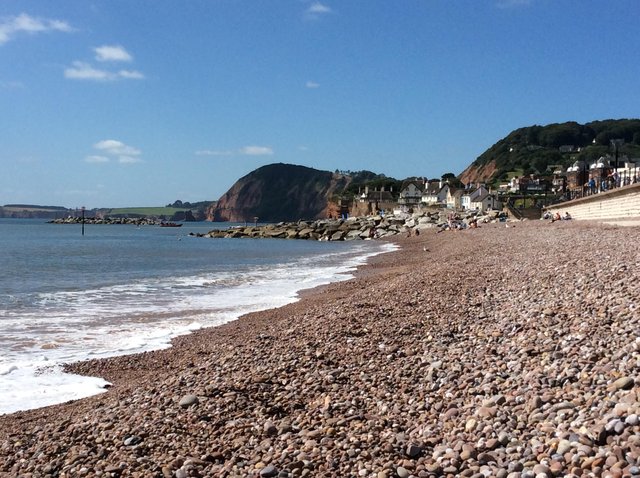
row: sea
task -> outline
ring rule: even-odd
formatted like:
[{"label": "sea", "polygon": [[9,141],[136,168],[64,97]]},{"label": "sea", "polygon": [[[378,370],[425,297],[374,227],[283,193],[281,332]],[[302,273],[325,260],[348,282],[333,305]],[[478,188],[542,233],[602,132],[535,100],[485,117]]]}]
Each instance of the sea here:
[{"label": "sea", "polygon": [[109,384],[101,377],[85,377],[63,372],[63,364],[89,359],[110,357],[167,348],[172,338],[205,327],[216,326],[233,320],[246,313],[277,307],[296,301],[301,290],[351,278],[354,270],[372,256],[393,250],[395,246],[377,241],[331,242],[266,239],[212,239],[192,236],[188,233],[205,233],[213,229],[230,227],[230,223],[186,223],[180,228],[125,225],[85,225],[83,236],[81,225],[50,224],[43,220],[19,219],[0,219],[0,414],[42,407],[104,392]]}]

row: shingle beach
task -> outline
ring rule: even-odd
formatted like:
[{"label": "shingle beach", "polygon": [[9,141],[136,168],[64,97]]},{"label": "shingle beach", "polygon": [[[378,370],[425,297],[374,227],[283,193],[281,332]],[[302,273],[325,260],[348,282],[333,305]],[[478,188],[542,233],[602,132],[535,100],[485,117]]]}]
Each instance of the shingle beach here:
[{"label": "shingle beach", "polygon": [[572,221],[493,224],[463,231],[426,232],[417,237],[395,239],[401,250],[373,258],[354,279],[305,292],[301,301],[284,307],[245,316],[235,322],[175,339],[172,349],[71,365],[74,372],[103,377],[114,384],[106,394],[74,402],[0,417],[0,477],[361,477],[390,478],[455,476],[529,478],[572,476],[622,477],[640,475],[640,247],[640,228]]}]

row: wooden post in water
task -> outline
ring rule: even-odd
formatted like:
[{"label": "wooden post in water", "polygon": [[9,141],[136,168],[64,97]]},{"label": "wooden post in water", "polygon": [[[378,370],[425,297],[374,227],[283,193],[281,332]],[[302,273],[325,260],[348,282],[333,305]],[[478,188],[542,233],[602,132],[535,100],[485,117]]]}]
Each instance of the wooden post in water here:
[{"label": "wooden post in water", "polygon": [[85,214],[85,206],[81,207],[81,214],[82,232],[82,236],[84,236],[85,215]]}]

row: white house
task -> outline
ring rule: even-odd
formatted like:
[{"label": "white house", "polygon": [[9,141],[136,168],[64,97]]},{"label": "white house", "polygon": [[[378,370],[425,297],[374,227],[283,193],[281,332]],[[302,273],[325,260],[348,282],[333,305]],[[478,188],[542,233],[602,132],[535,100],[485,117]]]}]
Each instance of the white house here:
[{"label": "white house", "polygon": [[401,204],[418,204],[421,202],[423,195],[423,190],[419,181],[408,181],[404,186],[400,193],[398,202]]},{"label": "white house", "polygon": [[460,197],[460,207],[465,210],[474,209],[476,208],[471,205],[476,199],[482,196],[489,194],[489,191],[483,186],[479,186],[478,188],[474,188],[466,190]]},{"label": "white house", "polygon": [[502,204],[498,201],[495,195],[490,193],[486,191],[477,196],[471,201],[470,205],[470,209],[479,211],[484,212],[489,209],[498,210],[502,208]]},{"label": "white house", "polygon": [[450,189],[449,184],[441,181],[433,181],[428,183],[422,195],[422,202],[428,205],[445,204],[446,202],[448,193]]},{"label": "white house", "polygon": [[461,204],[460,200],[462,195],[463,195],[464,191],[463,189],[457,189],[450,187],[447,195],[446,204],[447,208],[454,209],[461,209]]}]

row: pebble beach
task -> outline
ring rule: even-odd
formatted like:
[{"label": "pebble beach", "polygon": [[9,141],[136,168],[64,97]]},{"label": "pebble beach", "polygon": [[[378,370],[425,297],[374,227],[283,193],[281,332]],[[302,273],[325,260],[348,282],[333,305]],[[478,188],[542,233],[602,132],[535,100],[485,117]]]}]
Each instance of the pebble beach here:
[{"label": "pebble beach", "polygon": [[357,477],[390,478],[457,476],[477,478],[614,477],[640,476],[640,288],[640,228],[574,221],[483,224],[481,228],[437,233],[434,228],[413,237],[395,237],[400,250],[375,257],[358,271],[357,278],[304,292],[300,301],[281,308],[247,315],[236,321],[174,339],[171,349],[72,364],[69,371],[105,378],[114,385],[104,394],[65,404],[0,416],[0,477]]}]

